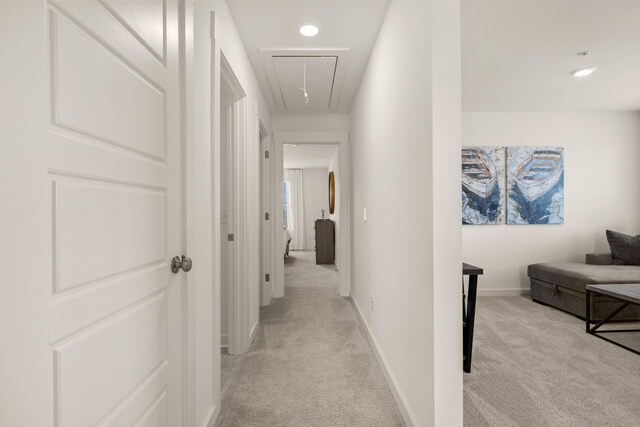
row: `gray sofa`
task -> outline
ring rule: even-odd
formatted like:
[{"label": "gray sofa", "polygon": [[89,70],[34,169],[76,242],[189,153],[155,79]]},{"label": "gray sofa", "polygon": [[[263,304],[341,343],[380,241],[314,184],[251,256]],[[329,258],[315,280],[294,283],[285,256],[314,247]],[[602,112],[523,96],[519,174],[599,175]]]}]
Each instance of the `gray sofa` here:
[{"label": "gray sofa", "polygon": [[[577,263],[553,263],[533,264],[528,266],[528,275],[530,279],[531,297],[534,301],[554,307],[584,319],[585,315],[586,285],[591,284],[640,283],[640,266],[622,265],[614,265],[611,254],[587,254],[585,264]],[[599,296],[592,301],[591,313],[594,320],[601,320],[621,305],[619,302],[611,298]],[[630,305],[613,318],[617,320],[640,320],[640,307]]]}]

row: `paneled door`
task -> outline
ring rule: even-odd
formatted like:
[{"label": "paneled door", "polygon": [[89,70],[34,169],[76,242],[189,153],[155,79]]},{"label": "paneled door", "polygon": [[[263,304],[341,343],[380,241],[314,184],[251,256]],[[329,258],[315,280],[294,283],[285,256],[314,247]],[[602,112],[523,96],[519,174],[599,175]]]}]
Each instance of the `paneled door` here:
[{"label": "paneled door", "polygon": [[[5,194],[12,202],[2,219],[14,219],[15,237],[9,229],[6,244],[21,240],[34,272],[7,273],[12,285],[36,296],[29,303],[17,290],[12,296],[17,312],[27,313],[23,324],[34,329],[21,334],[17,326],[10,333],[17,345],[4,355],[16,370],[16,395],[3,394],[0,424],[69,427],[108,426],[182,426],[182,308],[184,272],[171,273],[171,258],[182,253],[182,195],[178,2],[158,0],[132,1],[109,0],[8,3],[2,6],[2,59],[9,68],[1,77],[6,79],[15,63],[24,65],[13,77],[13,89],[5,95],[3,109],[12,101],[20,119],[2,131],[8,142],[22,147],[10,164],[4,159],[1,166],[15,169],[16,179]],[[21,400],[20,377],[32,389],[33,399]],[[46,323],[46,343],[37,337]],[[33,363],[33,377],[27,376],[28,363]],[[26,423],[28,419],[47,422]]]}]

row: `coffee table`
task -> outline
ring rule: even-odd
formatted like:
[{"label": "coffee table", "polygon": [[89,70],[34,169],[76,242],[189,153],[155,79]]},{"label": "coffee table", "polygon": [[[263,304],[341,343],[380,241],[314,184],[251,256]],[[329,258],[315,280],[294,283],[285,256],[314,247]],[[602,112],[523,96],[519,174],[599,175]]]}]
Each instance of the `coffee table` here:
[{"label": "coffee table", "polygon": [[[601,335],[605,333],[636,332],[640,332],[640,329],[610,329],[598,331],[601,326],[608,322],[617,314],[630,304],[640,305],[640,284],[608,284],[604,285],[586,285],[586,332],[632,352],[640,355],[640,350],[631,348]],[[593,326],[591,326],[591,305],[594,294],[603,295],[611,297],[620,301],[621,305],[605,318]]]}]

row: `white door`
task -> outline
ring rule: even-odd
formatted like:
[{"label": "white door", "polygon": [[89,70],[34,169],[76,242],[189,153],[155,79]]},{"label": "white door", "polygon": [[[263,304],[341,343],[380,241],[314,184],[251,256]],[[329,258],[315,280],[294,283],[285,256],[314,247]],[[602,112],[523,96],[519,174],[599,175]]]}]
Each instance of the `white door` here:
[{"label": "white door", "polygon": [[178,53],[178,6],[175,1],[96,1],[2,2],[0,13],[1,74],[3,119],[14,117],[2,125],[2,147],[7,149],[0,163],[3,192],[2,216],[3,256],[10,250],[16,255],[15,265],[3,275],[2,334],[4,343],[15,342],[3,355],[0,374],[3,379],[0,426],[182,426],[182,283],[186,272],[171,273],[170,258],[182,254],[181,148]]}]

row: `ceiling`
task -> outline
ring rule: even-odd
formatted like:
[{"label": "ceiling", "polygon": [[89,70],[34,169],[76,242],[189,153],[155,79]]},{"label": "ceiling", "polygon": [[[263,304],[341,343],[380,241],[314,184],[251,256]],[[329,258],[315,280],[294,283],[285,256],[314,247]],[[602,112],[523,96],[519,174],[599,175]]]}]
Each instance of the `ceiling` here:
[{"label": "ceiling", "polygon": [[[462,47],[463,111],[640,111],[640,1],[471,1],[467,0],[462,3]],[[571,71],[591,65],[598,68],[592,75],[584,78],[570,76]],[[576,53],[587,50],[591,52],[587,57],[580,57]]]},{"label": "ceiling", "polygon": [[[389,4],[389,0],[343,0],[265,1],[226,0],[262,89],[273,112],[311,111],[315,112],[348,113],[352,103]],[[319,35],[310,38],[302,36],[299,32],[300,26],[310,23],[319,26]],[[307,90],[310,103],[305,105],[303,91],[296,88],[303,86],[303,66],[306,62],[307,70]],[[285,56],[294,57],[306,57],[284,60]],[[332,57],[336,57],[335,63],[331,69]]]},{"label": "ceiling", "polygon": [[285,144],[283,148],[283,168],[286,169],[324,168],[328,168],[331,160],[338,149],[338,145],[324,144],[305,144],[291,145]]}]

